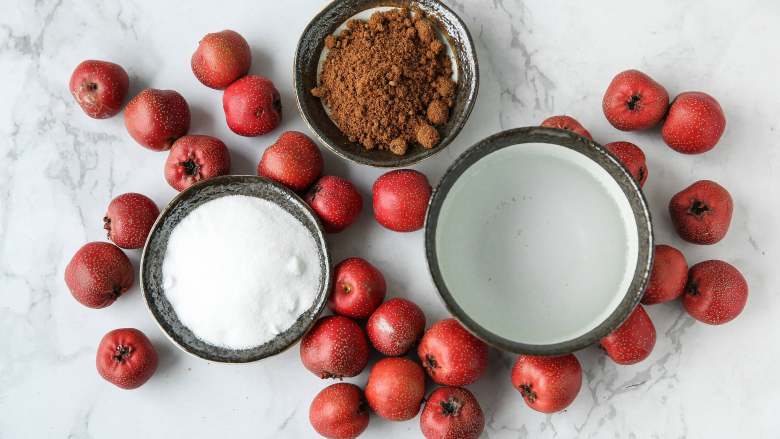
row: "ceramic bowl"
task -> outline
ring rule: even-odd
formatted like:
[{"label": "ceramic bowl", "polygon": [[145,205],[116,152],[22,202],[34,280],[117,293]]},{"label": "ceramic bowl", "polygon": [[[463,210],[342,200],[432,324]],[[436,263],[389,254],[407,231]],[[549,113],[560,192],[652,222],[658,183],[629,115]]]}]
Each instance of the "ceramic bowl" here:
[{"label": "ceramic bowl", "polygon": [[[256,176],[221,176],[202,181],[177,195],[162,212],[153,227],[143,250],[140,266],[141,285],[148,308],[159,326],[172,342],[188,353],[207,360],[228,363],[240,363],[256,361],[280,353],[298,341],[315,321],[325,305],[330,288],[331,276],[331,261],[322,226],[307,204],[291,191],[278,183]],[[321,275],[315,300],[312,306],[299,317],[293,326],[265,344],[247,349],[231,349],[212,345],[197,338],[192,331],[181,323],[163,291],[162,268],[167,244],[172,231],[181,220],[194,209],[206,202],[228,195],[243,195],[261,198],[272,202],[291,214],[309,230],[317,245]]]},{"label": "ceramic bowl", "polygon": [[460,156],[446,172],[431,197],[425,225],[425,248],[430,272],[436,287],[447,308],[468,330],[491,345],[507,351],[537,355],[555,355],[573,352],[595,343],[615,329],[626,319],[641,299],[649,276],[653,257],[653,233],[649,209],[639,186],[614,156],[593,141],[570,132],[551,128],[530,127],[506,131],[482,140]]},{"label": "ceramic bowl", "polygon": [[[472,39],[463,21],[448,7],[438,0],[338,0],[329,4],[311,20],[300,37],[296,51],[294,65],[295,93],[299,110],[303,118],[322,143],[339,156],[358,163],[379,167],[396,167],[407,166],[427,158],[446,148],[458,134],[467,120],[475,102],[478,88],[478,65]],[[388,151],[366,150],[359,143],[349,141],[329,117],[320,99],[313,96],[310,91],[318,85],[317,80],[325,37],[334,34],[340,26],[351,18],[357,16],[362,18],[367,11],[377,7],[418,7],[431,19],[445,39],[452,53],[457,77],[457,88],[454,106],[447,124],[439,128],[441,140],[433,149],[426,149],[416,144],[410,147],[405,155],[397,156]]]}]

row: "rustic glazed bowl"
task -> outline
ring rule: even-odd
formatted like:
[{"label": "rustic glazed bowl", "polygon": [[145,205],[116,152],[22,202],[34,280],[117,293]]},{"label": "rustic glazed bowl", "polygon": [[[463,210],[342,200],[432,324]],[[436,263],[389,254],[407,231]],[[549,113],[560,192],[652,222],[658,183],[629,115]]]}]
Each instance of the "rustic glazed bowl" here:
[{"label": "rustic glazed bowl", "polygon": [[[303,118],[322,143],[339,156],[358,163],[379,167],[396,167],[407,166],[425,159],[446,148],[459,133],[469,116],[475,102],[478,89],[478,65],[472,39],[463,21],[448,7],[438,0],[338,0],[329,4],[309,22],[300,38],[296,51],[294,65],[295,93],[299,110]],[[405,155],[397,156],[389,151],[367,150],[358,143],[349,141],[329,117],[320,99],[313,96],[310,91],[317,86],[318,70],[326,36],[334,34],[343,23],[362,12],[379,7],[405,7],[418,7],[433,21],[452,52],[457,79],[455,103],[447,124],[438,128],[442,138],[434,148],[426,149],[417,144],[411,145]]]},{"label": "rustic glazed bowl", "polygon": [[429,204],[425,225],[425,248],[429,269],[440,296],[451,313],[471,332],[486,342],[502,350],[535,355],[556,355],[570,353],[596,343],[618,327],[630,314],[642,297],[651,269],[653,257],[653,233],[649,209],[639,186],[617,159],[597,143],[571,132],[551,128],[529,127],[505,131],[484,139],[462,154],[449,168],[434,191]]},{"label": "rustic glazed bowl", "polygon": [[[140,266],[140,282],[148,308],[159,326],[172,342],[185,351],[206,360],[229,363],[240,363],[256,361],[280,353],[298,341],[316,320],[326,303],[331,281],[330,256],[321,224],[308,205],[289,189],[275,182],[256,176],[221,176],[202,181],[177,195],[162,212],[153,227],[143,250]],[[212,345],[197,338],[188,327],[182,324],[165,295],[163,285],[162,267],[168,241],[173,230],[180,221],[194,209],[206,202],[228,195],[242,195],[256,197],[270,201],[284,209],[304,225],[316,242],[321,272],[317,295],[312,306],[299,317],[293,326],[265,344],[247,349],[231,349]]]}]

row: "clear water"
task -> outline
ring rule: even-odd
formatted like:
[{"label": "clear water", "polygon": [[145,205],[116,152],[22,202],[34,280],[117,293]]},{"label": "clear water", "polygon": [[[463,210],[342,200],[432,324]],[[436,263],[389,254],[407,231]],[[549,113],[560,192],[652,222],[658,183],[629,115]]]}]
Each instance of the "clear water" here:
[{"label": "clear water", "polygon": [[513,341],[531,344],[550,344],[572,339],[589,331],[606,319],[621,301],[630,284],[637,262],[637,228],[627,199],[613,178],[597,164],[578,152],[552,144],[521,144],[502,149],[483,158],[469,168],[454,185],[443,204],[438,222],[436,243],[442,277],[457,303],[476,321],[491,332]]}]

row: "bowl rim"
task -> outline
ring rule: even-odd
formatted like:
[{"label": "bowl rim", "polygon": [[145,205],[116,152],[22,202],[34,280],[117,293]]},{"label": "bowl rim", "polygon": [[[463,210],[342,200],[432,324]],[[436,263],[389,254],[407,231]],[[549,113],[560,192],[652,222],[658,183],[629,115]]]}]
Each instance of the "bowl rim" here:
[{"label": "bowl rim", "polygon": [[[438,154],[452,143],[460,133],[470,117],[477,98],[480,83],[479,66],[475,46],[470,32],[464,21],[455,11],[440,0],[426,0],[434,3],[452,16],[459,27],[463,29],[465,39],[464,43],[468,45],[468,50],[473,56],[469,57],[469,63],[473,72],[473,80],[468,83],[468,91],[460,121],[452,126],[448,136],[444,138],[435,147],[430,149],[428,153],[413,157],[408,154],[401,156],[391,161],[382,161],[368,158],[346,151],[334,142],[330,141],[321,131],[304,107],[302,93],[306,93],[302,84],[300,62],[303,56],[302,47],[305,39],[314,27],[341,1],[333,0],[326,5],[309,21],[298,39],[293,60],[293,89],[298,110],[303,120],[319,141],[329,150],[341,158],[363,165],[379,168],[397,168],[417,164]],[[414,4],[417,0],[359,0],[360,4],[366,4],[366,8],[359,10],[356,14],[368,9],[379,7],[403,7],[398,3],[403,3],[407,7]]]},{"label": "bowl rim", "polygon": [[[139,281],[141,290],[147,310],[162,333],[177,347],[183,351],[197,358],[227,364],[243,364],[257,361],[280,354],[295,345],[308,332],[318,319],[325,307],[332,285],[332,259],[322,223],[308,204],[296,193],[282,184],[261,176],[247,174],[215,176],[198,182],[175,195],[160,212],[149,233],[143,247],[139,264]],[[312,220],[316,231],[317,250],[323,260],[324,276],[325,281],[320,289],[312,306],[313,311],[302,329],[301,333],[287,344],[274,349],[269,349],[259,354],[235,359],[227,358],[217,355],[203,355],[186,343],[180,343],[163,323],[158,315],[157,308],[154,304],[151,292],[147,290],[145,281],[146,263],[149,257],[148,248],[154,234],[158,232],[166,217],[178,203],[195,192],[211,186],[233,182],[237,180],[252,180],[273,187],[294,199],[303,208],[303,212]],[[240,351],[245,349],[234,349],[218,347],[204,341],[208,345],[216,348]],[[286,330],[278,335],[268,343],[286,332]]]},{"label": "bowl rim", "polygon": [[[459,156],[449,167],[432,193],[426,214],[424,243],[428,269],[440,298],[450,313],[470,332],[487,343],[501,350],[520,354],[543,355],[559,355],[568,354],[595,344],[622,324],[629,316],[641,300],[649,278],[654,256],[654,240],[651,214],[645,197],[638,184],[616,157],[602,146],[592,140],[566,130],[541,127],[526,127],[506,130],[479,141]],[[438,218],[444,201],[452,187],[465,170],[482,158],[500,149],[524,143],[550,143],[565,147],[581,153],[601,166],[617,183],[627,198],[637,225],[638,243],[638,258],[632,281],[619,304],[611,314],[594,328],[572,339],[550,344],[531,344],[514,341],[493,333],[475,321],[459,306],[447,287],[439,267],[436,246],[436,234]],[[585,153],[592,153],[595,158]]]}]

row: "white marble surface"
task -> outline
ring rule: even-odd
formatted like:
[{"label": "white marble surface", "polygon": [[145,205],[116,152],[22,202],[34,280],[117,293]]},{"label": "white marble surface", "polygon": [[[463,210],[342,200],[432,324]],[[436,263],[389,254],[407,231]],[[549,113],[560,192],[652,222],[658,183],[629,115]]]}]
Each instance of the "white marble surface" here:
[{"label": "white marble surface", "polygon": [[[215,364],[190,357],[170,345],[151,319],[137,287],[107,310],[91,310],[76,304],[63,283],[63,270],[72,253],[86,241],[104,239],[101,218],[111,197],[130,190],[148,194],[161,206],[174,195],[161,175],[165,154],[143,150],[126,135],[121,116],[100,122],[85,117],[66,90],[72,68],[85,58],[109,59],[124,65],[131,75],[131,93],[147,86],[179,89],[192,105],[194,133],[212,134],[224,139],[233,152],[235,173],[252,173],[262,150],[284,129],[306,130],[296,111],[292,94],[291,63],[298,35],[323,1],[231,1],[215,2],[3,0],[0,21],[0,438],[252,437],[256,438],[313,437],[306,415],[311,397],[326,384],[301,367],[297,348],[261,363],[239,366]],[[780,355],[780,309],[778,257],[780,206],[778,129],[780,4],[772,1],[748,1],[564,2],[497,0],[451,1],[471,29],[478,50],[482,82],[477,105],[464,131],[446,151],[417,167],[435,183],[453,158],[477,140],[505,128],[535,124],[550,114],[572,113],[602,142],[626,139],[643,146],[648,156],[650,177],[645,189],[654,214],[658,242],[679,245],[691,262],[722,257],[741,268],[752,287],[748,305],[740,319],[719,328],[693,322],[675,303],[650,308],[659,335],[652,357],[636,366],[617,367],[593,347],[577,354],[586,372],[582,393],[566,412],[548,416],[527,409],[507,378],[513,356],[492,351],[488,374],[472,388],[487,414],[486,438],[676,438],[777,437],[780,376],[775,372]],[[601,96],[612,75],[631,66],[649,72],[673,94],[694,88],[718,97],[728,116],[727,132],[716,150],[696,157],[680,156],[664,146],[657,132],[625,135],[609,126],[600,110]],[[247,37],[255,53],[251,72],[270,76],[280,89],[285,109],[284,124],[272,135],[247,140],[227,131],[218,93],[199,85],[189,69],[189,57],[204,32],[233,28]],[[375,225],[367,208],[356,227],[331,239],[335,258],[360,255],[382,267],[392,295],[412,298],[422,305],[431,321],[445,316],[425,269],[421,233],[394,234]],[[672,194],[700,177],[718,180],[731,191],[736,203],[732,228],[723,242],[706,248],[685,244],[672,232],[665,206]],[[133,326],[148,333],[162,355],[159,371],[145,387],[124,392],[101,380],[94,369],[96,342],[111,328]],[[327,171],[353,178],[366,196],[380,171],[346,163],[327,153]],[[419,437],[418,421],[391,424],[374,417],[364,437]],[[363,384],[367,373],[349,381]]]}]

